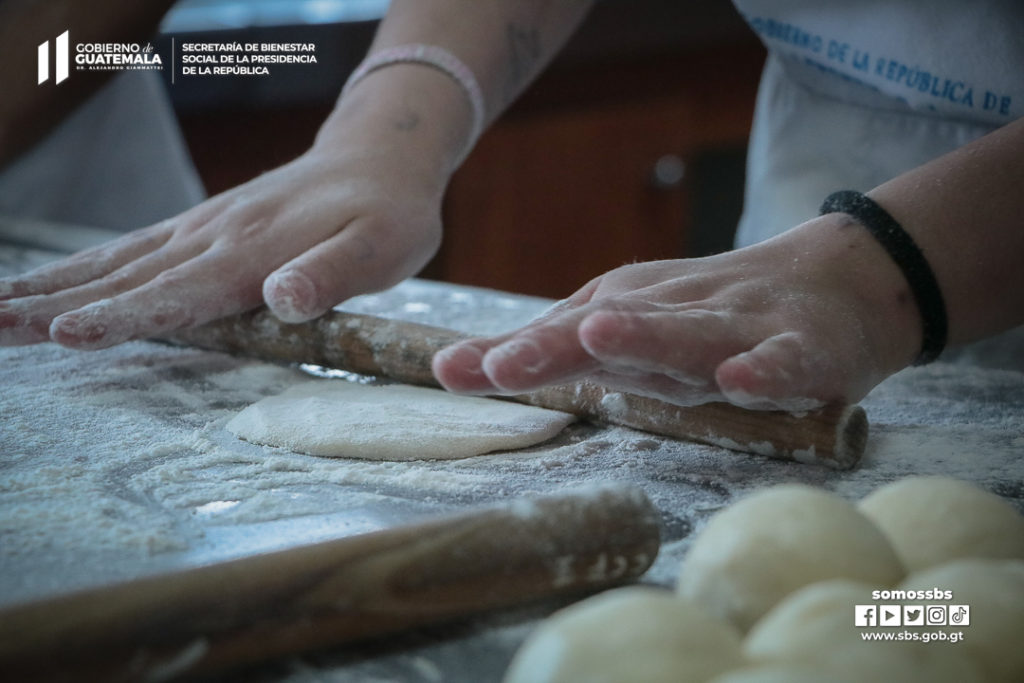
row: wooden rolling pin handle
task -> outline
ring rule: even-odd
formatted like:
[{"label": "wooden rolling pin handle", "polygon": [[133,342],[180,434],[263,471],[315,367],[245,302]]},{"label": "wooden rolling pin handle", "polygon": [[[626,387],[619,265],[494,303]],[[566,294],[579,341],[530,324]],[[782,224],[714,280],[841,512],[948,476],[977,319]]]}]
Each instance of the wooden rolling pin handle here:
[{"label": "wooden rolling pin handle", "polygon": [[591,486],[556,496],[520,500],[495,508],[242,559],[90,590],[0,611],[0,676],[7,680],[158,680],[218,671],[270,658],[392,633],[417,626],[444,622],[488,610],[605,587],[637,578],[651,566],[659,550],[660,514],[639,488],[625,485]]},{"label": "wooden rolling pin handle", "polygon": [[[855,467],[864,452],[868,431],[867,417],[861,407],[835,404],[799,415],[778,411],[753,411],[720,402],[684,408],[654,399],[613,391],[580,382],[510,398],[517,401],[573,413],[583,418],[616,424],[670,437],[722,446],[734,450],[845,469]],[[307,363],[367,375],[380,376],[411,384],[439,386],[431,371],[431,361],[436,352],[466,336],[446,329],[401,321],[335,311],[308,323],[291,325],[280,322],[265,308],[178,333],[168,341],[279,362]]]},{"label": "wooden rolling pin handle", "polygon": [[411,384],[435,387],[439,385],[431,370],[431,361],[436,351],[467,337],[452,330],[402,321],[333,311],[309,322],[296,324],[283,323],[266,309],[261,309],[211,322],[205,325],[177,332],[165,341],[271,361],[310,364],[366,375],[384,377]]},{"label": "wooden rolling pin handle", "polygon": [[754,411],[723,403],[713,403],[682,407],[647,397],[612,391],[596,385],[579,383],[574,385],[554,387],[516,398],[531,404],[574,413],[586,418],[629,427],[643,431],[769,457],[822,465],[837,469],[850,469],[858,463],[865,449],[868,432],[867,416],[861,406],[835,404],[801,414],[778,411]]}]

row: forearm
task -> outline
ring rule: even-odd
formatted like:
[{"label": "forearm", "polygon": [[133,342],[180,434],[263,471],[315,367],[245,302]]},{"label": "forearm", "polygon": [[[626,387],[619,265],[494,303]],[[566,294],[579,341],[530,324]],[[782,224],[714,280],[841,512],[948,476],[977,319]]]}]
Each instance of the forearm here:
[{"label": "forearm", "polygon": [[[394,0],[379,30],[370,52],[413,43],[436,45],[453,54],[473,72],[484,95],[486,122],[493,121],[555,55],[590,7],[592,0],[492,0],[468,3],[461,0]],[[418,64],[398,64],[372,73],[344,96],[320,132],[317,144],[325,148],[349,139],[354,125],[366,139],[391,148],[396,141],[423,163],[431,163],[439,171],[452,171],[463,151],[471,145],[472,113],[467,96],[453,79],[435,69]]]},{"label": "forearm", "polygon": [[592,4],[592,0],[488,0],[470,3],[460,0],[395,0],[370,51],[408,43],[437,44],[451,51],[467,64],[479,80],[484,93],[490,118],[496,117],[526,86],[560,49]]},{"label": "forearm", "polygon": [[872,190],[869,194],[892,214],[917,242],[935,273],[945,301],[949,320],[949,342],[956,344],[970,342],[999,332],[1024,322],[1024,270],[1020,264],[1024,251],[1024,119],[1020,119],[953,152],[898,177]]}]

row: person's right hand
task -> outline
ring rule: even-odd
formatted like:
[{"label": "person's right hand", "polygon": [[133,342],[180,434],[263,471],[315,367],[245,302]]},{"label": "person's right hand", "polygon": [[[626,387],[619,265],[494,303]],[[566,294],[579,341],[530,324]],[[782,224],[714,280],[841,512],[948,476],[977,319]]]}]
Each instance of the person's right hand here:
[{"label": "person's right hand", "polygon": [[389,287],[418,271],[435,252],[440,240],[440,204],[445,180],[417,171],[371,149],[344,153],[314,149],[294,161],[211,199],[178,216],[17,277],[0,280],[0,345],[24,345],[52,340],[69,347],[94,350],[134,339],[146,338],[247,310],[265,301],[275,315],[289,323],[314,318],[348,297]]},{"label": "person's right hand", "polygon": [[492,337],[465,340],[438,352],[433,359],[434,376],[450,391],[483,395],[516,395],[579,380],[684,406],[723,400],[748,409],[802,412],[832,403],[855,403],[886,377],[909,364],[920,345],[919,315],[901,272],[867,230],[844,214],[829,214],[807,222],[763,243],[709,257],[628,264],[602,275],[524,327]]}]

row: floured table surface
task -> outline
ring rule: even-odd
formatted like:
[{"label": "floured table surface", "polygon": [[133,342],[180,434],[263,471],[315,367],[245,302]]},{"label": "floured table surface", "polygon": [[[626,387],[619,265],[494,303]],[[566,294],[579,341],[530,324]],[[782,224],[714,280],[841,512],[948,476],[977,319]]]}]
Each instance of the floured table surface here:
[{"label": "floured table surface", "polygon": [[[223,427],[243,407],[307,379],[322,369],[289,367],[138,341],[100,352],[75,352],[49,344],[0,351],[0,605],[173,569],[382,528],[519,495],[554,492],[577,483],[615,480],[639,483],[661,510],[664,522],[662,553],[644,580],[671,585],[690,536],[712,513],[753,489],[780,482],[807,482],[856,499],[881,484],[909,474],[947,474],[976,482],[1024,508],[1024,374],[939,363],[906,371],[882,384],[863,403],[872,426],[864,463],[852,472],[841,472],[667,439],[623,428],[578,424],[542,447],[452,461],[372,462],[305,456],[239,441]],[[531,626],[554,604],[493,615],[456,626],[274,663],[245,675],[245,681],[496,681]],[[343,309],[490,335],[517,326],[545,308],[550,301],[414,280],[381,294],[359,297]],[[11,274],[52,257],[45,251],[0,242],[0,274]]]}]

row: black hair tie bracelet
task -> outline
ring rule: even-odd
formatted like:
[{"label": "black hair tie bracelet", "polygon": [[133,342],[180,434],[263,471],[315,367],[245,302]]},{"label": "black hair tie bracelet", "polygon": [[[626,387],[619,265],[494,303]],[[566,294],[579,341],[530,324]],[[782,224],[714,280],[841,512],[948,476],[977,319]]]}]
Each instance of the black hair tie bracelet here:
[{"label": "black hair tie bracelet", "polygon": [[860,192],[845,190],[830,194],[822,204],[821,214],[840,212],[850,215],[866,228],[883,247],[902,272],[910,287],[923,320],[923,336],[921,349],[913,365],[923,365],[934,361],[942,352],[948,340],[948,323],[946,309],[941,290],[933,272],[922,252],[913,239],[887,211],[871,199]]}]

